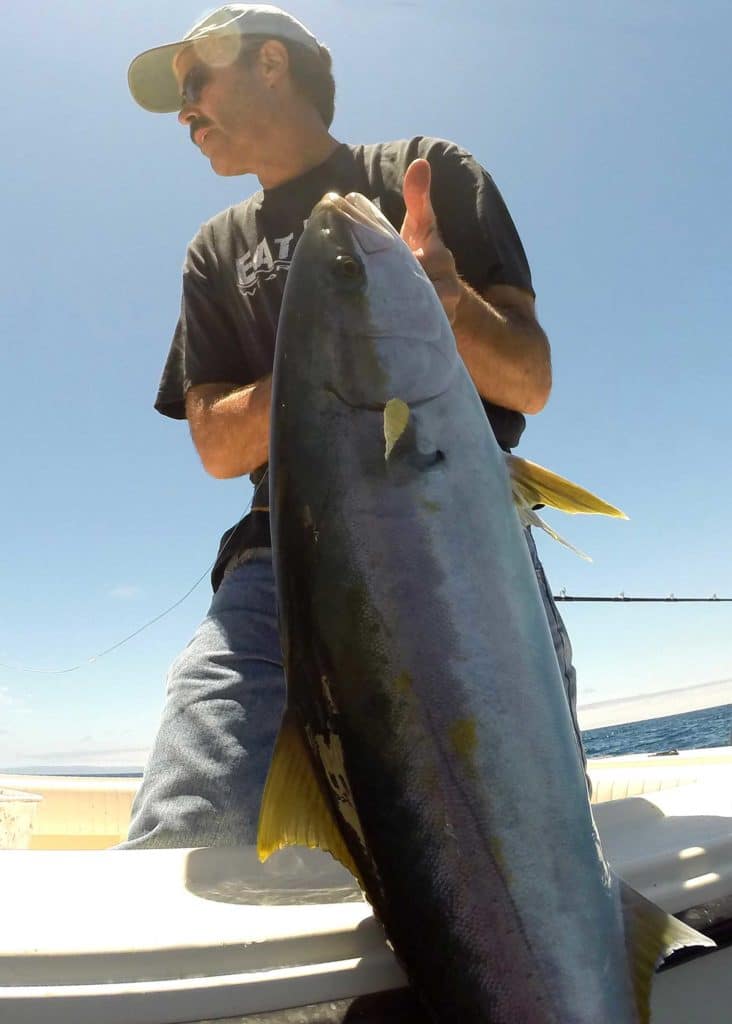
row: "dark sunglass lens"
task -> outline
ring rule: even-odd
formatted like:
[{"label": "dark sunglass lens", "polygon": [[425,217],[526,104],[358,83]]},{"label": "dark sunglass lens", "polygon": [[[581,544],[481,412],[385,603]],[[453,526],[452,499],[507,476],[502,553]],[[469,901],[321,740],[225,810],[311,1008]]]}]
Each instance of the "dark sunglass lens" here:
[{"label": "dark sunglass lens", "polygon": [[182,105],[190,105],[196,103],[200,98],[201,93],[207,82],[208,78],[208,69],[198,64],[190,70],[185,77],[182,87],[181,92]]}]

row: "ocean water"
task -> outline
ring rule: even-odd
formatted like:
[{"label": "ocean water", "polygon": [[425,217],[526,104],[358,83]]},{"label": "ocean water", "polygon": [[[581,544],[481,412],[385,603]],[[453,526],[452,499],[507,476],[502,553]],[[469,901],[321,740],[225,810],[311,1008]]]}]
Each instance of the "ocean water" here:
[{"label": "ocean water", "polygon": [[665,751],[709,748],[732,745],[732,703],[718,707],[635,722],[584,731],[583,738],[587,757],[605,757],[636,753],[660,753]]},{"label": "ocean water", "polygon": [[[660,753],[672,750],[698,749],[732,745],[732,703],[714,708],[584,731],[583,739],[588,757],[605,757],[636,753]],[[33,766],[0,766],[0,773],[53,775],[60,776],[96,776],[136,778],[142,776],[142,767],[71,765],[38,764]]]}]

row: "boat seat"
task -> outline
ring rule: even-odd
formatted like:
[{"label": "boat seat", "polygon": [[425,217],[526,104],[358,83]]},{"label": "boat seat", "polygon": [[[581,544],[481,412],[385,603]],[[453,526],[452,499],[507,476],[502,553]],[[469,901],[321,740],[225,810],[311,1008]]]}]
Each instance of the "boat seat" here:
[{"label": "boat seat", "polygon": [[710,782],[729,772],[730,764],[730,747],[668,753],[663,755],[653,754],[624,755],[620,757],[594,758],[588,760],[588,770],[592,783],[592,803],[599,803],[705,782]]},{"label": "boat seat", "polygon": [[593,810],[605,853],[614,870],[636,888],[672,914],[728,897],[732,890],[732,791],[728,784],[718,780],[715,784],[699,783],[598,804]]}]

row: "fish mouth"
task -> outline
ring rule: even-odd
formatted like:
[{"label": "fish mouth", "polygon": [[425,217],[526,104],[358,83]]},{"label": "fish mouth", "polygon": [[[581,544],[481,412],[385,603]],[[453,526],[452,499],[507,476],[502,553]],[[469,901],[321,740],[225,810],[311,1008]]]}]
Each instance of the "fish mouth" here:
[{"label": "fish mouth", "polygon": [[344,196],[334,192],[329,192],[316,204],[310,219],[314,220],[320,218],[327,220],[334,215],[346,221],[350,230],[361,248],[367,255],[387,250],[402,239],[391,224],[376,206],[362,194],[354,192]]},{"label": "fish mouth", "polygon": [[[395,395],[389,399],[382,401],[366,402],[350,400],[344,397],[333,384],[328,383],[324,385],[323,390],[327,393],[332,395],[342,404],[353,410],[379,413],[383,414],[389,401],[399,396]],[[410,412],[419,408],[439,397],[443,392],[412,400],[404,400],[404,404],[408,406]]]},{"label": "fish mouth", "polygon": [[[368,402],[360,402],[349,400],[342,395],[334,385],[325,383],[324,388],[325,392],[332,395],[342,404],[354,410],[376,412],[384,412],[386,405],[386,401]],[[411,405],[415,405],[420,403],[406,403]]]}]

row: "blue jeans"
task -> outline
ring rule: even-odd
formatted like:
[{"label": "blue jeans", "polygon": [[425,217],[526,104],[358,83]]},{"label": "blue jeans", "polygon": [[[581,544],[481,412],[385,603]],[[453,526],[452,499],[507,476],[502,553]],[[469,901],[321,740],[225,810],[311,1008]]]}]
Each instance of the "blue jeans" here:
[{"label": "blue jeans", "polygon": [[[162,719],[133,808],[128,840],[121,849],[245,845],[255,843],[260,800],[284,706],[285,687],[276,613],[275,587],[270,552],[260,548],[225,576],[192,640],[170,668]],[[575,726],[580,752],[582,748],[575,710],[576,680],[568,636],[553,600],[529,530],[526,535],[547,614]]]}]

